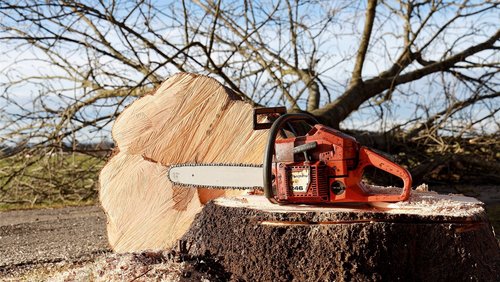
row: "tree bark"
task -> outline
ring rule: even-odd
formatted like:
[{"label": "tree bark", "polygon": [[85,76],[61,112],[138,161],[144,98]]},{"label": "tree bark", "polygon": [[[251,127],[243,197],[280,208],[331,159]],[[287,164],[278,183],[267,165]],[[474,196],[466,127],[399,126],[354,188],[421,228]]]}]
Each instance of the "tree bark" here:
[{"label": "tree bark", "polygon": [[270,204],[263,196],[240,196],[233,198],[219,198],[206,205],[184,237],[190,253],[196,255],[210,254],[214,257],[219,258],[227,271],[233,273],[234,278],[250,281],[386,281],[390,280],[411,281],[460,281],[466,279],[477,281],[499,281],[500,250],[480,203],[473,198],[454,196],[443,196],[427,193],[413,193],[410,203],[387,205],[379,208],[364,205],[350,206],[329,206],[318,207],[289,205],[283,206]]}]

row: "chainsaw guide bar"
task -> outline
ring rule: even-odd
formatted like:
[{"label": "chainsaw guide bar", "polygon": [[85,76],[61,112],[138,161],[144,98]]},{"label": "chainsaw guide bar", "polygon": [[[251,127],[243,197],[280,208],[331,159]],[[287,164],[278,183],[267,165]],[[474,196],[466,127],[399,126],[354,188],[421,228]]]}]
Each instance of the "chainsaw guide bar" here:
[{"label": "chainsaw guide bar", "polygon": [[185,164],[180,164],[172,165],[168,171],[168,179],[175,185],[190,188],[228,189],[245,190],[258,188],[262,190],[263,184],[263,176],[262,165],[244,164],[236,164],[212,163],[204,164],[194,163],[192,164],[189,163]]}]

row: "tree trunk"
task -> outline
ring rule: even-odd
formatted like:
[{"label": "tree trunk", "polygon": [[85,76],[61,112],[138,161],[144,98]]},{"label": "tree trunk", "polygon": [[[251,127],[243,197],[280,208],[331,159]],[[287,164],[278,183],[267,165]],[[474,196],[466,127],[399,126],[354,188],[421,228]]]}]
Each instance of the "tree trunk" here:
[{"label": "tree trunk", "polygon": [[428,192],[413,193],[410,202],[386,205],[381,207],[362,205],[325,206],[321,207],[287,205],[283,206],[271,204],[262,196],[240,196],[232,198],[219,198],[205,206],[184,238],[192,255],[203,255],[209,253],[214,257],[220,259],[226,270],[237,278],[249,281],[386,281],[392,280],[409,281],[498,281],[499,276],[500,250],[481,204],[476,199],[460,196],[442,196]]}]

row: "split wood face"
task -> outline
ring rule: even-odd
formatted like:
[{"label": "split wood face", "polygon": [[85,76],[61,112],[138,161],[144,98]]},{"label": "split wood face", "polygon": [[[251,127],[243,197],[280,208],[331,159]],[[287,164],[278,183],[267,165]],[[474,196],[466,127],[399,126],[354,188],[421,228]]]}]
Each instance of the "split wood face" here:
[{"label": "split wood face", "polygon": [[189,227],[195,216],[201,209],[202,205],[214,198],[226,195],[238,195],[244,192],[239,191],[212,189],[187,189],[175,186],[167,179],[167,171],[171,165],[185,163],[230,163],[261,164],[265,144],[267,136],[265,131],[253,131],[252,106],[242,100],[230,90],[212,78],[191,74],[182,73],[174,76],[163,83],[153,94],[142,97],[127,107],[117,119],[111,132],[118,151],[109,161],[100,174],[100,201],[108,217],[108,236],[111,247],[116,251],[123,252],[151,249],[162,249],[171,247]]}]

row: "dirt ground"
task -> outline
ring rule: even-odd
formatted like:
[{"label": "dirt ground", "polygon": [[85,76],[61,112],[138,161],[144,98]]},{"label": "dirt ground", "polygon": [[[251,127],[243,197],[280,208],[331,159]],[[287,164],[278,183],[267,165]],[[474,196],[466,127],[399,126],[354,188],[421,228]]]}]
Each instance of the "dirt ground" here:
[{"label": "dirt ground", "polygon": [[0,212],[0,271],[0,278],[16,277],[39,267],[48,268],[66,263],[79,263],[91,260],[110,251],[107,243],[105,226],[106,220],[104,212],[97,206],[85,206],[83,207],[71,207],[52,209],[21,210]]},{"label": "dirt ground", "polygon": [[210,257],[192,257],[174,250],[158,251],[148,251],[140,253],[113,254],[109,248],[106,236],[106,217],[100,206],[84,206],[52,209],[17,210],[0,213],[0,271],[0,281],[150,281],[154,280],[171,281],[227,281],[229,276],[220,265]]},{"label": "dirt ground", "polygon": [[[106,237],[106,217],[99,206],[85,206],[83,207],[70,207],[54,209],[23,210],[0,212],[0,263],[0,280],[25,280],[26,276],[39,269],[49,272],[55,272],[84,265],[111,256]],[[478,198],[485,203],[492,224],[496,229],[496,235],[499,239],[500,225],[500,185],[493,185],[489,186],[473,187],[467,186],[459,187],[429,187],[433,190],[443,193],[460,193]]]}]

